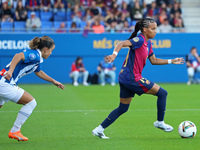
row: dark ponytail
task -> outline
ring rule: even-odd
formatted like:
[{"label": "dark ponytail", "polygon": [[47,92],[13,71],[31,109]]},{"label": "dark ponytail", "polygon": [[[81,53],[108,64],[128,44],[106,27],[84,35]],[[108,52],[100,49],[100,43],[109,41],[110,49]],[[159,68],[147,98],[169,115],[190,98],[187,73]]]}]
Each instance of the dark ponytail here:
[{"label": "dark ponytail", "polygon": [[29,42],[29,45],[30,49],[37,50],[38,49],[43,50],[41,49],[45,47],[50,48],[54,45],[55,45],[54,40],[47,36],[42,36],[41,38],[37,37],[36,37]]},{"label": "dark ponytail", "polygon": [[137,36],[137,32],[141,29],[142,21],[143,20],[139,20],[136,24],[135,26],[135,30],[134,31],[128,39],[129,40]]},{"label": "dark ponytail", "polygon": [[156,22],[151,18],[144,18],[140,20],[136,23],[134,32],[132,33],[128,40],[132,39],[132,38],[136,37],[139,30],[142,32],[143,32],[143,27],[148,28],[150,23]]}]

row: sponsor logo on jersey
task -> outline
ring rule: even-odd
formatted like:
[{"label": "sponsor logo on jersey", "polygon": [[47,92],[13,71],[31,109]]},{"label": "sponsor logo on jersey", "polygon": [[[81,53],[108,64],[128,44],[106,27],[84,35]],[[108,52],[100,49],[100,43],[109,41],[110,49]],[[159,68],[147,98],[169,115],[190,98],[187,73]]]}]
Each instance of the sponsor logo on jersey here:
[{"label": "sponsor logo on jersey", "polygon": [[132,39],[134,40],[132,41],[138,42],[140,40],[138,39],[140,38],[136,37]]},{"label": "sponsor logo on jersey", "polygon": [[30,53],[29,56],[30,59],[33,60],[37,57],[36,56],[34,53]]}]

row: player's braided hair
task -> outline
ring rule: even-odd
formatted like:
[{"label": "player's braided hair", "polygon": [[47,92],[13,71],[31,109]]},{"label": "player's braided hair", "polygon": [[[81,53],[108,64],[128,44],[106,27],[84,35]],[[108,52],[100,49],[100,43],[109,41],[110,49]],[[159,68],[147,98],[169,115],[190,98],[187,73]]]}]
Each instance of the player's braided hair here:
[{"label": "player's braided hair", "polygon": [[131,34],[132,35],[128,38],[131,39],[137,36],[137,32],[140,30],[142,33],[143,31],[144,26],[146,28],[148,28],[150,23],[154,23],[155,21],[151,18],[144,18],[140,20],[136,23],[135,27],[135,31]]},{"label": "player's braided hair", "polygon": [[32,49],[37,50],[35,49],[40,49],[40,50],[44,47],[50,48],[51,47],[56,44],[54,42],[50,37],[46,36],[42,36],[41,38],[37,37],[36,37],[29,42],[29,47]]}]

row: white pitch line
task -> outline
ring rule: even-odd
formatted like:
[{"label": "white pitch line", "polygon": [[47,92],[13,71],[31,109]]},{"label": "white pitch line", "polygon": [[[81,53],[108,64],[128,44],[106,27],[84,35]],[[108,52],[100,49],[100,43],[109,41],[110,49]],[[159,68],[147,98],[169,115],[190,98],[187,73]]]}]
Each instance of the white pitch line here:
[{"label": "white pitch line", "polygon": [[[58,112],[58,113],[61,112],[98,112],[109,111],[113,111],[111,110],[37,110],[32,112],[37,113],[48,113],[55,112],[53,113]],[[165,111],[200,111],[200,109],[168,109]],[[156,111],[156,109],[131,109],[133,110],[128,110],[131,111]],[[19,111],[17,111],[0,111],[0,113],[15,113]]]}]

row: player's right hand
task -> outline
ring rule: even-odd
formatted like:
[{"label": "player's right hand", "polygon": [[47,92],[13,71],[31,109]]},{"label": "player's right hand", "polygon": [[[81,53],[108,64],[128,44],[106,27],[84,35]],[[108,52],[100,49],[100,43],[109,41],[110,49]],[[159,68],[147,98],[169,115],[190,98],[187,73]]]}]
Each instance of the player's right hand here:
[{"label": "player's right hand", "polygon": [[106,57],[106,61],[110,63],[114,61],[116,57],[115,53],[114,55],[113,53],[112,55],[110,55]]},{"label": "player's right hand", "polygon": [[3,75],[6,80],[10,81],[10,80],[12,76],[12,72],[8,70],[4,75]]}]

